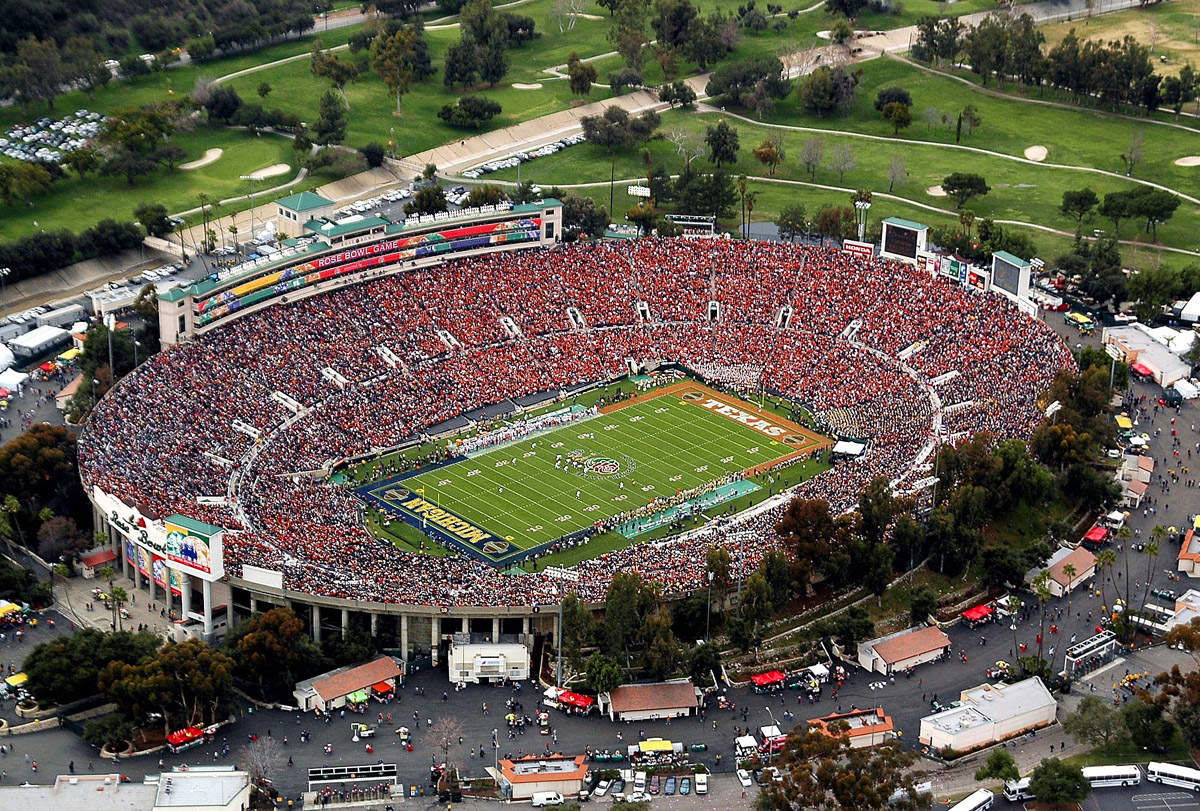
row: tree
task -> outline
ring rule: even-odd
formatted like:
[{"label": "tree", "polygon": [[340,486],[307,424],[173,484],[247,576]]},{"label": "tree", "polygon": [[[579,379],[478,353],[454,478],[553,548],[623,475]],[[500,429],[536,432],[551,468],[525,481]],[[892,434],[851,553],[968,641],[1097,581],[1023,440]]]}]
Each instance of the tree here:
[{"label": "tree", "polygon": [[1056,811],[1063,805],[1077,805],[1087,797],[1091,790],[1090,785],[1083,775],[1079,766],[1067,764],[1057,758],[1049,758],[1041,762],[1031,773],[1029,789],[1031,794],[1037,797],[1039,803],[1052,805]]},{"label": "tree", "polygon": [[1144,134],[1140,129],[1132,135],[1130,144],[1127,148],[1121,155],[1121,159],[1126,169],[1126,175],[1131,176],[1143,156],[1143,146]]},{"label": "tree", "polygon": [[956,208],[961,209],[972,199],[986,195],[991,190],[983,177],[977,174],[959,172],[955,172],[943,179],[942,186],[944,192],[955,201]]},{"label": "tree", "polygon": [[261,736],[253,739],[238,751],[238,768],[249,774],[251,785],[257,788],[262,786],[271,785],[283,762],[282,746],[272,737]]},{"label": "tree", "polygon": [[624,683],[624,670],[616,659],[602,652],[596,652],[589,657],[586,664],[589,685],[598,693],[609,692]]},{"label": "tree", "polygon": [[709,151],[709,161],[715,163],[718,167],[736,162],[739,149],[739,139],[737,130],[722,119],[715,126],[709,125],[706,130],[705,142]]},{"label": "tree", "polygon": [[648,41],[647,26],[650,7],[650,0],[618,0],[615,6],[613,17],[613,26],[609,32],[608,37],[613,43],[617,52],[623,57],[626,67],[636,70],[641,70]]},{"label": "tree", "polygon": [[695,91],[685,82],[677,81],[668,85],[664,85],[658,89],[660,101],[673,105],[678,104],[685,109],[693,106],[697,98]]},{"label": "tree", "polygon": [[960,115],[961,122],[967,126],[967,132],[968,136],[972,134],[973,130],[981,126],[982,120],[977,108],[973,105],[966,105]]},{"label": "tree", "polygon": [[1165,716],[1161,705],[1145,698],[1139,698],[1124,704],[1121,714],[1128,729],[1132,743],[1136,746],[1156,752],[1165,752],[1175,734],[1174,724]]},{"label": "tree", "polygon": [[256,91],[259,97],[265,100],[268,95],[272,92],[273,88],[269,82],[263,81],[257,85]]},{"label": "tree", "polygon": [[598,74],[597,70],[593,65],[583,62],[576,51],[572,51],[567,62],[567,70],[571,92],[580,98],[586,97],[597,78]]},{"label": "tree", "polygon": [[810,178],[815,179],[815,173],[817,169],[822,163],[824,151],[824,143],[823,138],[819,135],[813,135],[805,140],[802,145],[801,152],[801,161],[810,174]]},{"label": "tree", "polygon": [[680,647],[671,626],[671,617],[669,612],[660,608],[649,614],[646,618],[642,633],[645,644],[645,656],[646,664],[656,679],[663,680],[673,674],[680,661]]},{"label": "tree", "polygon": [[643,588],[641,577],[637,573],[619,572],[611,579],[605,601],[606,607],[604,625],[608,653],[614,656],[623,655],[628,659],[631,649],[638,641],[645,619],[653,602],[653,595]]},{"label": "tree", "polygon": [[871,480],[859,495],[858,508],[859,530],[863,537],[872,545],[878,544],[883,538],[887,527],[891,524],[897,508],[897,502],[888,479],[882,476],[877,476]]},{"label": "tree", "polygon": [[1146,218],[1146,231],[1151,233],[1153,241],[1157,241],[1157,225],[1168,221],[1178,207],[1181,201],[1179,197],[1167,191],[1148,187],[1141,187],[1133,192],[1130,209],[1130,215]]},{"label": "tree", "polygon": [[689,672],[695,682],[702,683],[715,677],[721,672],[721,662],[719,646],[713,643],[705,643],[696,646],[692,651],[689,666]]},{"label": "tree", "polygon": [[988,757],[983,766],[976,770],[975,775],[976,782],[982,782],[986,780],[994,780],[1002,782],[1014,781],[1020,779],[1020,774],[1014,758],[1010,751],[1005,747],[992,752]]},{"label": "tree", "polygon": [[134,208],[134,219],[146,229],[147,234],[156,237],[161,237],[171,232],[174,227],[171,221],[166,207],[162,204],[141,202]]},{"label": "tree", "polygon": [[893,126],[894,135],[898,135],[899,130],[910,126],[912,122],[911,108],[898,102],[889,102],[884,108],[882,112],[883,120]]},{"label": "tree", "polygon": [[769,175],[773,177],[777,167],[787,158],[782,143],[782,138],[776,135],[763,141],[760,145],[753,150],[754,157],[761,163],[769,168]]},{"label": "tree", "polygon": [[921,625],[927,623],[929,617],[935,614],[937,607],[937,596],[928,586],[921,586],[913,590],[910,601],[910,619],[914,625]]},{"label": "tree", "polygon": [[731,641],[745,653],[762,645],[764,631],[772,611],[769,586],[761,574],[755,571],[747,580],[729,629]]},{"label": "tree", "polygon": [[889,193],[893,190],[895,183],[905,181],[908,174],[905,162],[902,155],[896,153],[890,160],[886,173],[889,184],[888,189]]},{"label": "tree", "polygon": [[438,117],[454,127],[477,129],[497,115],[501,113],[502,109],[500,104],[490,99],[474,95],[467,95],[459,98],[455,105],[445,104],[438,113]]},{"label": "tree", "polygon": [[319,104],[318,117],[312,128],[314,142],[321,145],[336,144],[340,143],[345,139],[347,126],[347,108],[338,95],[331,91],[326,91],[322,96]]},{"label": "tree", "polygon": [[913,102],[910,92],[905,89],[897,86],[892,86],[880,89],[874,102],[874,108],[879,112],[883,112],[887,105],[891,103],[897,103],[912,108]]},{"label": "tree", "polygon": [[591,612],[577,594],[571,592],[564,598],[562,606],[562,629],[564,654],[570,670],[577,674],[584,670],[584,649],[591,644],[595,623]]},{"label": "tree", "polygon": [[801,83],[798,91],[801,105],[804,110],[822,118],[836,111],[846,111],[854,101],[861,71],[850,72],[841,66],[834,67],[820,66],[809,74]]},{"label": "tree", "polygon": [[72,634],[55,637],[34,647],[27,656],[23,668],[29,678],[30,687],[39,695],[63,705],[96,695],[98,674],[111,662],[135,664],[154,654],[162,640],[149,632],[134,633],[130,632],[105,633],[92,628],[81,628]]},{"label": "tree", "polygon": [[810,727],[805,731],[791,733],[775,763],[782,781],[769,780],[761,790],[762,801],[757,807],[863,811],[888,807],[893,796],[899,792],[903,798],[898,808],[914,808],[918,797],[914,784],[922,779],[923,773],[909,771],[916,757],[898,740],[893,739],[877,746],[850,748],[846,727],[835,726],[830,735]]},{"label": "tree", "polygon": [[845,173],[853,170],[857,164],[852,147],[847,142],[839,142],[832,148],[830,156],[830,168],[838,173],[839,183],[843,181]]},{"label": "tree", "polygon": [[288,608],[273,608],[264,614],[254,616],[241,622],[232,629],[225,643],[225,650],[232,659],[236,673],[240,678],[257,685],[259,697],[269,700],[279,700],[286,697],[296,681],[306,678],[319,671],[322,661],[320,650],[307,633],[303,622]]},{"label": "tree", "polygon": [[754,99],[772,100],[785,98],[791,89],[791,82],[786,79],[782,62],[776,57],[764,55],[722,64],[712,72],[706,91],[712,97],[722,96],[732,105],[744,107],[753,106]]},{"label": "tree", "polygon": [[1128,738],[1129,732],[1120,711],[1109,702],[1092,695],[1088,695],[1081,699],[1075,711],[1066,716],[1062,722],[1063,730],[1077,740],[1095,747],[1115,746]]},{"label": "tree", "polygon": [[74,520],[61,516],[54,516],[43,522],[37,532],[38,548],[38,555],[48,562],[68,561],[77,552],[85,551],[91,544],[89,537],[80,532]]},{"label": "tree", "polygon": [[498,38],[493,38],[480,48],[478,64],[480,79],[492,87],[496,86],[506,74],[510,66],[510,62],[505,50],[505,42]]},{"label": "tree", "polygon": [[636,88],[641,86],[643,82],[643,78],[640,72],[627,68],[620,68],[608,74],[608,83],[613,92],[617,94],[623,94],[626,90]]},{"label": "tree", "polygon": [[123,176],[129,185],[133,185],[136,179],[154,172],[157,168],[156,162],[149,156],[124,147],[117,147],[109,156],[101,168],[101,174],[105,176]]},{"label": "tree", "polygon": [[794,241],[795,237],[807,231],[807,224],[805,207],[801,204],[794,204],[785,207],[777,217],[776,223],[781,239],[790,242]]},{"label": "tree", "polygon": [[1089,186],[1079,190],[1069,190],[1063,193],[1060,211],[1066,216],[1075,219],[1078,233],[1082,225],[1082,221],[1090,215],[1099,202],[1099,198]]},{"label": "tree", "polygon": [[448,89],[460,85],[464,87],[474,84],[479,70],[478,50],[475,42],[468,37],[464,36],[457,42],[449,46],[447,50],[443,75],[443,83]]},{"label": "tree", "polygon": [[625,217],[630,222],[637,226],[639,234],[644,236],[650,234],[659,218],[660,213],[650,200],[644,200],[627,210]]},{"label": "tree", "polygon": [[832,24],[830,30],[830,37],[835,44],[842,45],[854,37],[854,29],[851,23],[844,18],[839,17]]},{"label": "tree", "polygon": [[386,156],[386,148],[381,144],[377,142],[369,142],[359,150],[369,167],[376,168],[382,165]]},{"label": "tree", "polygon": [[439,183],[422,188],[404,208],[405,214],[411,215],[433,214],[449,210],[445,195],[444,189]]},{"label": "tree", "polygon": [[1112,222],[1115,236],[1120,238],[1120,226],[1122,222],[1136,215],[1134,199],[1135,191],[1123,191],[1111,192],[1106,194],[1098,209],[1100,216]]},{"label": "tree", "polygon": [[486,184],[473,188],[462,205],[467,208],[496,205],[504,201],[506,196],[501,188],[494,184]]},{"label": "tree", "polygon": [[839,14],[852,21],[868,4],[868,0],[830,0],[826,6],[827,10],[832,14]]},{"label": "tree", "polygon": [[441,716],[433,721],[429,727],[426,736],[426,742],[432,750],[440,752],[442,757],[441,762],[445,763],[448,771],[452,771],[460,755],[464,738],[464,729],[460,721],[453,717],[447,716]]},{"label": "tree", "polygon": [[563,229],[565,238],[573,239],[583,235],[594,237],[602,235],[609,222],[608,211],[602,206],[598,206],[591,197],[583,197],[573,192],[553,193],[553,189],[550,195],[563,202]]},{"label": "tree", "polygon": [[407,92],[414,77],[414,65],[416,30],[411,26],[403,26],[390,36],[379,35],[372,43],[370,52],[372,68],[383,81],[397,101],[394,115],[401,115],[401,101],[403,94]]},{"label": "tree", "polygon": [[882,598],[890,582],[893,571],[894,557],[892,550],[887,544],[879,543],[871,550],[864,582],[870,592],[877,596],[880,607],[882,604]]},{"label": "tree", "polygon": [[64,164],[78,175],[81,180],[89,173],[97,171],[101,164],[101,155],[94,147],[84,147],[67,153],[62,160]]}]

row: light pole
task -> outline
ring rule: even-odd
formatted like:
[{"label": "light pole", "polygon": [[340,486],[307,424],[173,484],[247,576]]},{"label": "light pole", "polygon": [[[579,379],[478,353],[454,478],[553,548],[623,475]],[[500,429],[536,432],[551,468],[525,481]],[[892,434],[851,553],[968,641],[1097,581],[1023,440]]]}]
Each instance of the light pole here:
[{"label": "light pole", "polygon": [[868,214],[871,204],[870,199],[860,199],[853,202],[856,210],[857,228],[858,239],[860,242],[864,240]]},{"label": "light pole", "polygon": [[248,181],[250,185],[250,195],[251,207],[250,211],[251,219],[250,238],[254,239],[254,210],[255,206],[254,199],[254,182],[257,178],[252,174],[242,175],[239,178],[244,181]]},{"label": "light pole", "polygon": [[105,316],[104,323],[106,327],[107,335],[110,372],[110,385],[115,384],[116,376],[113,355],[112,333],[115,327],[116,320],[114,314],[109,314]]},{"label": "light pole", "polygon": [[12,272],[11,268],[7,267],[0,267],[0,301],[5,297],[5,280]]},{"label": "light pole", "polygon": [[714,577],[714,573],[710,570],[707,574],[708,587],[707,592],[706,625],[706,642],[711,642],[711,589]]},{"label": "light pole", "polygon": [[139,363],[138,358],[138,354],[137,350],[141,343],[135,339],[133,343],[134,349],[134,366],[135,370]]}]

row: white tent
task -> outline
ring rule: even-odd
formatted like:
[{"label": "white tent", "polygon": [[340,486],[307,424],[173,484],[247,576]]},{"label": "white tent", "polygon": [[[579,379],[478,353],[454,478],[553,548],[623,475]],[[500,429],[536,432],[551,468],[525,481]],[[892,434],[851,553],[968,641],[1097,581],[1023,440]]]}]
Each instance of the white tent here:
[{"label": "white tent", "polygon": [[866,449],[866,445],[862,443],[842,440],[835,443],[832,449],[832,454],[853,457],[857,457],[862,455]]},{"label": "white tent", "polygon": [[1196,292],[1190,299],[1181,309],[1181,320],[1192,322],[1200,321],[1200,292]]},{"label": "white tent", "polygon": [[13,353],[9,350],[7,346],[0,344],[0,371],[8,369],[15,363],[15,359]]},{"label": "white tent", "polygon": [[1175,390],[1185,399],[1193,399],[1200,395],[1200,389],[1187,379],[1181,379],[1174,383]]},{"label": "white tent", "polygon": [[9,368],[0,373],[0,388],[12,390],[19,390],[22,385],[29,379],[29,375],[18,371],[15,369]]}]

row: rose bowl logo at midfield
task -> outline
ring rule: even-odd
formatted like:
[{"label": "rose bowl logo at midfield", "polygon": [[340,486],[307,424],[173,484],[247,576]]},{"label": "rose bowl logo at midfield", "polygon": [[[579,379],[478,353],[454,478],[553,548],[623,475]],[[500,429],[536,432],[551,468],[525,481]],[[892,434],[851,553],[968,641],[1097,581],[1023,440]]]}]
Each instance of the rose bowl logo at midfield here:
[{"label": "rose bowl logo at midfield", "polygon": [[483,545],[482,550],[485,554],[496,556],[500,555],[508,551],[510,546],[508,542],[500,540],[489,540]]},{"label": "rose bowl logo at midfield", "polygon": [[567,453],[567,458],[582,469],[583,476],[625,476],[637,465],[631,457],[623,457],[623,461],[607,456],[592,456],[581,450],[575,450]]}]

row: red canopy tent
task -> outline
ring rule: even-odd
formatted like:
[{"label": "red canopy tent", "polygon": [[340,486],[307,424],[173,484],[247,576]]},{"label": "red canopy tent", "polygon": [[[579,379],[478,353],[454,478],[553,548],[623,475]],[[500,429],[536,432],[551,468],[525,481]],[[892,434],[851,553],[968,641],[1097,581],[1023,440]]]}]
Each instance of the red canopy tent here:
[{"label": "red canopy tent", "polygon": [[564,705],[576,707],[583,710],[590,708],[595,702],[594,698],[569,691],[564,690],[559,693],[557,700]]},{"label": "red canopy tent", "polygon": [[1108,540],[1111,531],[1106,528],[1098,526],[1094,527],[1085,535],[1083,540],[1090,543],[1101,544]]},{"label": "red canopy tent", "polygon": [[986,619],[993,614],[993,610],[989,605],[981,604],[969,609],[962,614],[963,618],[971,622],[978,622]]},{"label": "red canopy tent", "polygon": [[372,686],[372,690],[379,695],[386,695],[394,692],[395,688],[385,681],[377,683]]},{"label": "red canopy tent", "polygon": [[44,372],[49,373],[53,372],[56,368],[54,364],[50,362],[46,362],[41,364],[39,368]]},{"label": "red canopy tent", "polygon": [[1147,377],[1153,377],[1153,371],[1145,365],[1141,363],[1135,363],[1130,366],[1131,370],[1140,375]]},{"label": "red canopy tent", "polygon": [[781,683],[785,680],[785,673],[775,670],[767,673],[752,675],[751,680],[756,686],[763,687]]},{"label": "red canopy tent", "polygon": [[205,733],[202,729],[192,726],[169,733],[165,738],[171,751],[176,753],[203,743]]}]

